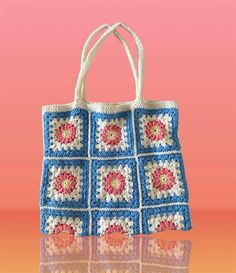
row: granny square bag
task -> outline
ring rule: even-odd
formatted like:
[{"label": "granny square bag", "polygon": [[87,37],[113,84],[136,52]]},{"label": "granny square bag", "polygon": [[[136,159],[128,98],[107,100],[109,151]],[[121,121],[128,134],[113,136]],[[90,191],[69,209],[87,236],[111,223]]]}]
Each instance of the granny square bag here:
[{"label": "granny square bag", "polygon": [[[131,28],[121,23],[111,26],[106,24],[101,26],[90,35],[82,51],[81,68],[75,90],[75,97],[73,103],[58,105],[48,105],[42,107],[43,123],[44,154],[40,192],[40,228],[42,233],[49,234],[64,232],[77,236],[109,234],[115,232],[134,234],[146,234],[169,230],[191,230],[191,220],[189,208],[189,196],[180,144],[178,134],[178,110],[176,101],[149,101],[142,98],[144,59],[143,47],[140,39]],[[117,103],[86,102],[85,97],[85,78],[97,50],[107,37],[113,33],[120,40],[125,49],[132,68],[136,85],[136,97],[134,101]],[[118,26],[124,28],[132,37],[136,44],[138,55],[138,69],[136,69],[134,60],[127,43],[117,30]],[[86,56],[86,51],[95,35],[106,28],[106,30],[97,41]]]}]

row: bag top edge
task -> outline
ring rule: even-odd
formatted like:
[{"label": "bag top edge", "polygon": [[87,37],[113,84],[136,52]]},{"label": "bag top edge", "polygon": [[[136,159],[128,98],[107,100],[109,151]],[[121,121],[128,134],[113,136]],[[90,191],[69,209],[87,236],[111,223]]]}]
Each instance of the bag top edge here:
[{"label": "bag top edge", "polygon": [[154,109],[159,108],[178,108],[178,106],[177,101],[173,100],[167,101],[161,101],[147,100],[141,99],[143,100],[136,101],[120,102],[116,103],[94,102],[79,101],[79,102],[75,104],[74,102],[65,104],[56,104],[46,105],[42,106],[42,111],[43,113],[48,112],[63,112],[70,111],[74,109],[81,108],[90,111],[104,113],[115,113],[124,111],[131,110],[138,108]]}]

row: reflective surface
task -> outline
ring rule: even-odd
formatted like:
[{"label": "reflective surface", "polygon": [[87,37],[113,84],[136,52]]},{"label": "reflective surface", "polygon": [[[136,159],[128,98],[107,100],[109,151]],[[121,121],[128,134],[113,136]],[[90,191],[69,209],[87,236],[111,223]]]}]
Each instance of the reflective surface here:
[{"label": "reflective surface", "polygon": [[203,272],[235,272],[235,245],[236,233],[235,226],[236,222],[235,215],[235,211],[192,211],[193,228],[190,232],[174,231],[168,231],[147,236],[117,236],[117,235],[98,237],[84,237],[76,238],[66,235],[43,236],[39,232],[39,216],[38,212],[15,212],[5,211],[1,213],[1,223],[0,228],[1,233],[0,264],[1,272],[20,272],[81,273],[135,273],[146,272],[150,273]]},{"label": "reflective surface", "polygon": [[161,239],[149,237],[125,236],[111,235],[99,237],[86,237],[76,238],[69,236],[60,236],[47,236],[41,239],[41,271],[44,272],[115,272],[123,273],[140,272],[188,272],[189,259],[191,248],[191,242],[182,240],[178,241],[168,241]]}]

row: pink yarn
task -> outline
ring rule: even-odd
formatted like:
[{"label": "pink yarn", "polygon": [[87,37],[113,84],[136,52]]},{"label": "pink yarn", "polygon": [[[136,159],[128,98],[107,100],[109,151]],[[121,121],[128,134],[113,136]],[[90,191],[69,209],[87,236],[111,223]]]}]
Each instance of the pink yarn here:
[{"label": "pink yarn", "polygon": [[125,182],[125,177],[119,172],[111,171],[104,179],[104,188],[109,194],[113,194],[116,195],[120,194],[124,191],[126,183]]},{"label": "pink yarn", "polygon": [[161,191],[162,190],[167,190],[172,188],[174,184],[176,184],[174,175],[173,174],[169,169],[165,168],[157,168],[154,172],[153,174],[152,181],[154,187]]},{"label": "pink yarn", "polygon": [[166,230],[176,230],[177,228],[174,222],[173,221],[169,221],[165,220],[163,222],[162,220],[156,229],[156,230],[160,232]]},{"label": "pink yarn", "polygon": [[69,123],[63,123],[56,131],[56,137],[57,141],[63,144],[67,144],[73,142],[76,137],[76,128],[73,124]]},{"label": "pink yarn", "polygon": [[145,127],[145,132],[148,138],[153,141],[157,141],[165,137],[166,131],[165,125],[160,121],[158,120],[152,120],[148,122]]},{"label": "pink yarn", "polygon": [[70,173],[66,172],[62,172],[61,174],[57,176],[56,180],[55,187],[59,193],[68,194],[70,194],[76,187],[77,182],[76,181],[76,177]]},{"label": "pink yarn", "polygon": [[105,234],[110,234],[116,232],[120,233],[124,233],[125,232],[122,226],[122,225],[113,224],[111,225],[106,229]]},{"label": "pink yarn", "polygon": [[107,125],[105,126],[102,134],[102,138],[103,142],[109,145],[116,145],[121,141],[122,137],[121,128],[118,126],[114,124],[112,125]]},{"label": "pink yarn", "polygon": [[73,235],[75,234],[75,230],[74,229],[71,225],[65,224],[57,224],[54,229],[53,232],[53,233],[57,234],[62,232],[67,233]]}]

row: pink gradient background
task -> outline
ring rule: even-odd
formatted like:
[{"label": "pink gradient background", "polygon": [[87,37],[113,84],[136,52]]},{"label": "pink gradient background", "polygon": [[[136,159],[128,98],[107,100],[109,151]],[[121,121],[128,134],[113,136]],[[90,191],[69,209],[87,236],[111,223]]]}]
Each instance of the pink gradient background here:
[{"label": "pink gradient background", "polygon": [[[0,5],[0,91],[1,106],[0,177],[1,184],[0,199],[0,207],[3,219],[7,219],[7,227],[15,233],[15,216],[28,210],[33,212],[21,217],[32,226],[32,233],[23,225],[17,228],[37,240],[39,236],[39,188],[43,155],[41,109],[43,105],[68,103],[73,101],[74,90],[80,67],[80,56],[83,45],[88,36],[95,28],[104,23],[113,24],[117,22],[123,22],[135,30],[143,42],[145,53],[145,71],[143,95],[145,99],[156,100],[175,100],[179,103],[180,119],[179,133],[184,157],[187,178],[190,191],[190,203],[193,214],[193,225],[197,229],[189,232],[198,247],[193,260],[196,265],[191,272],[204,272],[196,259],[202,255],[200,245],[204,248],[204,240],[209,238],[213,225],[219,223],[222,228],[217,229],[224,237],[223,228],[234,228],[235,224],[229,224],[236,209],[235,156],[236,122],[235,106],[236,94],[236,2],[232,0],[186,0],[172,1],[168,0],[158,1],[143,0],[137,1],[45,1],[23,1],[1,0]],[[99,50],[87,78],[87,100],[114,102],[134,99],[134,82],[131,70],[123,48],[116,38],[110,36]],[[215,270],[230,269],[229,256],[225,256],[220,267],[215,266]],[[212,236],[208,242],[214,242],[208,251],[215,249],[215,240]],[[34,243],[25,246],[28,252],[36,247]],[[36,263],[37,250],[32,257],[33,269]],[[232,250],[226,242],[221,239],[222,247]],[[205,232],[199,241],[195,236],[199,236],[198,229]],[[211,263],[207,260],[206,272],[210,272]],[[213,210],[215,220],[210,224]],[[209,224],[201,225],[202,218]],[[220,223],[220,219],[224,214],[224,222]],[[227,259],[227,267],[223,266]]]}]

